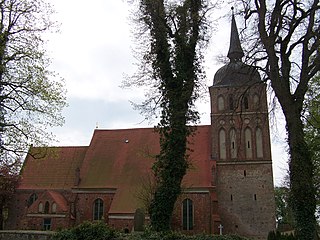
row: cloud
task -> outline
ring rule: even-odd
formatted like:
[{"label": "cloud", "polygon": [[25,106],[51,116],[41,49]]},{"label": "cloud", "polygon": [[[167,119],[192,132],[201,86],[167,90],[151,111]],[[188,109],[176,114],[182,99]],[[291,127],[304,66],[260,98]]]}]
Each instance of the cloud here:
[{"label": "cloud", "polygon": [[63,110],[63,114],[65,117],[66,121],[63,127],[54,128],[53,131],[59,141],[58,145],[66,146],[71,145],[77,146],[88,145],[90,141],[95,128],[105,129],[126,128],[149,127],[147,123],[143,121],[144,119],[139,113],[133,110],[129,102],[122,101],[118,102],[109,101],[105,101],[101,99],[85,99],[69,98],[69,107]]},{"label": "cloud", "polygon": [[[92,135],[97,123],[99,128],[116,129],[122,128],[151,127],[147,122],[143,122],[143,117],[138,112],[133,110],[129,100],[139,103],[143,100],[143,90],[139,89],[124,90],[119,87],[123,79],[123,74],[132,74],[135,69],[133,65],[135,61],[131,50],[134,46],[130,23],[128,19],[129,13],[129,7],[126,1],[114,0],[97,0],[93,1],[75,0],[51,0],[57,12],[55,17],[61,24],[61,34],[49,34],[48,52],[52,60],[52,69],[65,79],[68,92],[67,99],[70,106],[63,111],[66,121],[64,127],[51,129],[60,141],[58,145],[67,146],[89,145]],[[229,22],[224,20],[220,23],[219,30],[212,35],[211,42],[205,56],[205,68],[208,78],[206,87],[211,85],[215,72],[222,64],[215,61],[218,54],[226,55],[229,44]],[[273,165],[275,181],[278,184],[283,174],[282,168],[286,168],[286,155],[283,142],[273,142]],[[206,101],[196,103],[201,116],[201,124],[210,124],[210,106],[208,93]]]},{"label": "cloud", "polygon": [[68,97],[90,99],[107,99],[125,100],[124,94],[119,94],[121,91],[118,86],[120,85],[123,77],[123,73],[129,74],[133,71],[132,62],[130,29],[127,18],[128,12],[127,4],[121,1],[111,1],[97,0],[93,2],[69,0],[68,1],[58,0],[53,1],[57,12],[56,19],[62,23],[60,34],[50,35],[50,40],[48,46],[48,51],[53,61],[52,67],[67,81]]}]

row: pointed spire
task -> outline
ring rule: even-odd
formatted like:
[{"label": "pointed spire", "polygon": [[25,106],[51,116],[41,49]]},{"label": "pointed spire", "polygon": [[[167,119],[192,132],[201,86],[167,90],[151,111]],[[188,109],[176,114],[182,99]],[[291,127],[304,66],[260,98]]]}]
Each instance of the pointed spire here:
[{"label": "pointed spire", "polygon": [[230,45],[228,53],[228,55],[227,55],[231,62],[232,61],[241,61],[241,59],[244,55],[240,42],[239,36],[238,32],[234,15],[233,10],[233,6],[232,8],[232,17],[231,30]]}]

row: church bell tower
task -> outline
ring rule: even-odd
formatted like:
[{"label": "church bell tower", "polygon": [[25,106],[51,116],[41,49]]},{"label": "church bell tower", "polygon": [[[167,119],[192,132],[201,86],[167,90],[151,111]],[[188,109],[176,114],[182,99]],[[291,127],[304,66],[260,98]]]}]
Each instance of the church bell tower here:
[{"label": "church bell tower", "polygon": [[240,42],[234,15],[232,15],[230,45],[228,53],[229,63],[218,70],[214,76],[213,85],[209,88],[211,100],[212,157],[216,162],[216,187],[218,199],[218,209],[224,234],[237,234],[249,236],[258,239],[267,239],[268,232],[275,229],[275,207],[270,138],[266,89],[266,85],[261,79],[257,69],[242,62],[244,54]]}]

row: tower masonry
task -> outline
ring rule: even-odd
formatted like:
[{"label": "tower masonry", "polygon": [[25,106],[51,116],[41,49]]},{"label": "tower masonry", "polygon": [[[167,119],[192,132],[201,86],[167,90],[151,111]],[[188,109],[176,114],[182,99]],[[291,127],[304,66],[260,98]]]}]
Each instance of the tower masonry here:
[{"label": "tower masonry", "polygon": [[269,231],[275,229],[275,207],[270,138],[266,89],[266,84],[262,81],[256,68],[245,64],[241,60],[244,55],[241,45],[234,16],[232,16],[230,45],[228,55],[230,62],[218,70],[214,76],[213,85],[209,88],[211,100],[212,153],[212,159],[216,161],[216,171],[215,176],[220,218],[224,233],[245,235],[258,239],[266,239]]}]

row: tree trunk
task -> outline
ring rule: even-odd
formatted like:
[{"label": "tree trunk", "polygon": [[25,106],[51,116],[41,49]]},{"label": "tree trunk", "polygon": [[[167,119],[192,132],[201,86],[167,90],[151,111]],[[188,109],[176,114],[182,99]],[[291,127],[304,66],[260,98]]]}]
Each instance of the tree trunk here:
[{"label": "tree trunk", "polygon": [[0,230],[3,230],[3,211],[1,206],[0,209]]},{"label": "tree trunk", "polygon": [[171,227],[171,220],[176,200],[181,192],[181,182],[187,170],[188,166],[186,154],[187,148],[187,138],[189,130],[187,129],[185,117],[183,118],[177,119],[171,128],[164,128],[160,129],[161,139],[161,151],[157,159],[155,175],[156,173],[157,186],[156,191],[149,210],[152,227],[157,231],[168,231]]},{"label": "tree trunk", "polygon": [[313,165],[310,153],[304,138],[303,124],[300,115],[301,111],[297,110],[297,107],[292,106],[284,111],[287,123],[288,140],[290,159],[289,165],[290,175],[290,203],[294,213],[296,222],[296,235],[298,239],[314,239],[316,231],[315,229],[316,225],[316,221],[314,215],[316,206],[315,189],[313,183]]}]

